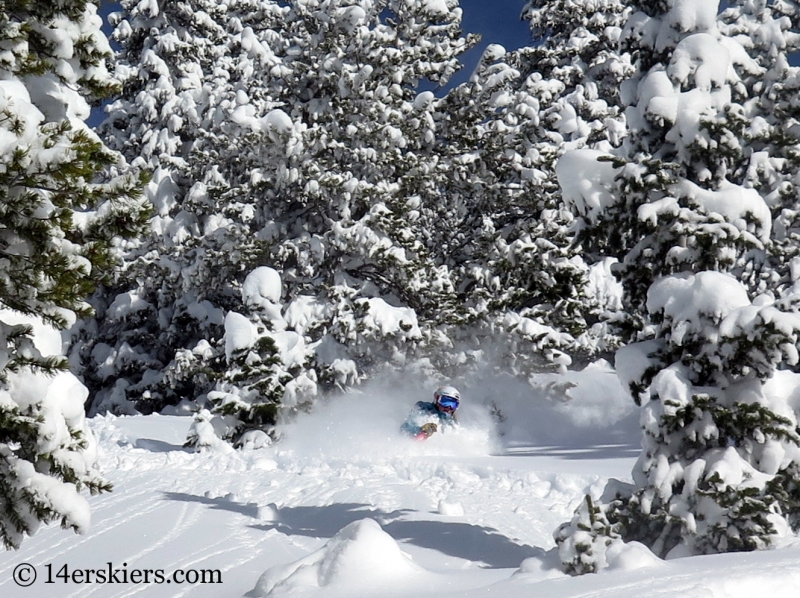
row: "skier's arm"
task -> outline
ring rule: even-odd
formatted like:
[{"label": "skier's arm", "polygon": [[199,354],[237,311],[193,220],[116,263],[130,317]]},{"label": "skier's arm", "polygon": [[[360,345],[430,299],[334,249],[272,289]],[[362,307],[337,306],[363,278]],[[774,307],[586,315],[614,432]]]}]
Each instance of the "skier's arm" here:
[{"label": "skier's arm", "polygon": [[408,417],[401,427],[401,431],[413,437],[417,438],[421,435],[426,438],[436,431],[437,427],[430,413],[423,410],[418,404]]}]

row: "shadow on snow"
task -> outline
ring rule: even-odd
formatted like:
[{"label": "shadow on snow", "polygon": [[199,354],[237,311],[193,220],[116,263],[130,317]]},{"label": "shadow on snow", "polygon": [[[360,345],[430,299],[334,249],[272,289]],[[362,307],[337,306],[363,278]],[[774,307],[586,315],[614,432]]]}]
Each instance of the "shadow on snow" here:
[{"label": "shadow on snow", "polygon": [[[367,504],[341,503],[314,507],[306,506],[276,508],[275,520],[250,527],[265,531],[273,529],[287,535],[295,535],[319,538],[331,538],[346,525],[365,518],[374,518],[384,530],[397,541],[405,542],[422,548],[433,549],[450,556],[484,564],[486,568],[517,568],[524,559],[531,557],[544,557],[546,551],[542,548],[521,544],[489,527],[454,521],[426,520],[411,520],[403,519],[411,510],[406,509],[389,512],[373,508]],[[225,510],[254,518],[258,517],[258,507],[253,504],[236,503],[225,498],[211,498],[176,492],[164,492],[165,500],[195,502],[207,505],[211,508]]]},{"label": "shadow on snow", "polygon": [[506,456],[549,457],[554,457],[569,460],[595,460],[628,459],[638,457],[642,450],[640,444],[610,444],[587,446],[533,446],[522,444],[516,446],[512,445],[506,446],[502,454]]},{"label": "shadow on snow", "polygon": [[[177,451],[182,452],[194,452],[194,449],[174,444],[164,441],[155,439],[143,438],[139,438],[134,441],[133,446],[135,448],[149,451],[155,453],[161,453]],[[120,445],[127,446],[128,443],[119,442]]]}]

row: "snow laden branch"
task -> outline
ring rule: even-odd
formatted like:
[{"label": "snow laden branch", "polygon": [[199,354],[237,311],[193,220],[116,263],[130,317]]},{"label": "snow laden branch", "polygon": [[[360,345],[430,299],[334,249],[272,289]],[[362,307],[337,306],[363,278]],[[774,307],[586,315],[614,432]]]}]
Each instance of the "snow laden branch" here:
[{"label": "snow laden branch", "polygon": [[83,1],[52,3],[19,1],[0,6],[0,254],[0,539],[7,548],[16,548],[42,524],[58,520],[63,527],[85,532],[90,520],[88,504],[80,492],[88,489],[92,494],[112,489],[94,468],[97,451],[83,414],[88,391],[67,367],[60,330],[75,324],[76,318],[94,313],[86,299],[98,284],[110,282],[115,264],[112,245],[139,233],[150,213],[140,196],[144,178],[133,173],[98,182],[113,167],[120,166],[120,156],[108,150],[83,122],[90,114],[89,102],[118,91],[118,83],[108,74],[106,61],[112,56],[94,5]]},{"label": "snow laden branch", "polygon": [[[637,56],[636,73],[620,86],[626,117],[627,137],[619,149],[604,151],[581,149],[565,154],[556,168],[563,194],[580,220],[579,238],[587,250],[619,259],[616,271],[625,288],[626,319],[620,321],[629,344],[616,353],[617,374],[641,409],[642,453],[633,471],[633,484],[610,483],[600,501],[583,505],[555,534],[565,569],[578,574],[603,569],[623,542],[640,542],[660,557],[756,549],[777,545],[800,524],[798,412],[786,397],[797,382],[799,316],[797,279],[788,247],[798,238],[787,225],[798,200],[788,181],[786,138],[777,132],[789,123],[773,116],[773,107],[789,99],[777,85],[766,91],[759,84],[779,72],[782,79],[797,77],[797,69],[788,66],[784,52],[797,43],[796,23],[780,12],[787,6],[731,2],[720,14],[717,1],[689,2],[674,0],[655,7],[637,2],[619,39]],[[761,34],[768,29],[781,34],[767,38]]]}]

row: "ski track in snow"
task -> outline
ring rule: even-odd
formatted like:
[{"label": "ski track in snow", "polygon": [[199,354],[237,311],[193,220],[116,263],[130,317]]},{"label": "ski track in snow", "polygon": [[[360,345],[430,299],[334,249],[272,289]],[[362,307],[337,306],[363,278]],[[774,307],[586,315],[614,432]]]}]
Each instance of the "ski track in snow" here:
[{"label": "ski track in snow", "polygon": [[[552,531],[569,517],[586,492],[599,496],[608,476],[624,477],[636,455],[630,447],[557,448],[513,446],[494,453],[480,448],[480,437],[442,439],[420,445],[397,438],[372,450],[304,450],[304,443],[285,442],[261,451],[240,451],[230,455],[188,452],[180,446],[188,426],[188,418],[161,416],[118,418],[109,415],[90,422],[99,441],[102,471],[116,485],[113,493],[91,498],[93,525],[85,535],[76,535],[51,525],[23,543],[21,550],[0,555],[0,596],[84,598],[250,596],[261,574],[272,567],[288,565],[322,548],[346,526],[371,517],[422,572],[403,586],[391,585],[376,593],[360,588],[308,583],[302,568],[273,591],[278,595],[307,596],[536,596],[580,598],[659,596],[764,596],[763,588],[771,588],[771,598],[800,590],[800,569],[797,548],[747,555],[724,555],[677,560],[646,569],[570,578],[555,570],[518,569],[526,558],[552,564]],[[220,569],[224,584],[106,584],[44,583],[48,563],[55,574],[65,563],[72,569],[104,568],[109,561],[116,568],[165,570]],[[15,586],[10,576],[15,566],[24,562],[36,566],[40,579],[28,589]],[[463,454],[462,441],[477,449]]]}]

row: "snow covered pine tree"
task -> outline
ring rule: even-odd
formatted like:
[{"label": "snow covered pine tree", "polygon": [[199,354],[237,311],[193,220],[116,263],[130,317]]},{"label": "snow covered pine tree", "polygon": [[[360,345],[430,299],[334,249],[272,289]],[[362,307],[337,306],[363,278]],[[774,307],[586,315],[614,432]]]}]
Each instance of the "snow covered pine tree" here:
[{"label": "snow covered pine tree", "polygon": [[235,441],[251,427],[268,429],[279,409],[296,410],[308,404],[322,387],[349,387],[388,361],[401,361],[421,346],[448,341],[436,328],[454,297],[449,269],[432,258],[428,244],[441,242],[441,235],[424,228],[427,206],[415,191],[437,159],[428,152],[430,105],[416,93],[421,80],[444,81],[460,66],[456,57],[473,43],[459,32],[461,14],[457,0],[291,0],[234,0],[224,5],[207,1],[138,3],[124,0],[115,35],[124,49],[119,59],[127,75],[124,96],[111,109],[102,133],[133,162],[141,155],[156,172],[148,192],[157,210],[150,239],[128,255],[130,265],[118,287],[107,298],[99,323],[99,342],[85,347],[87,378],[98,391],[98,409],[157,410],[184,399],[205,403],[225,420],[222,434]]},{"label": "snow covered pine tree", "polygon": [[[620,144],[621,118],[619,84],[631,70],[628,58],[615,50],[628,10],[622,2],[529,1],[522,14],[530,23],[534,45],[510,52],[495,44],[488,46],[471,79],[436,101],[434,113],[438,162],[418,193],[438,208],[431,225],[448,231],[447,238],[436,246],[441,261],[453,271],[458,295],[456,312],[464,325],[449,332],[457,339],[461,330],[485,352],[489,345],[502,349],[496,359],[501,368],[523,375],[569,363],[572,357],[613,349],[615,340],[601,321],[617,306],[618,296],[604,296],[603,281],[609,279],[607,262],[593,263],[575,242],[574,217],[562,201],[555,175],[555,163],[562,152],[579,147],[610,149]],[[504,343],[486,343],[486,339],[502,333]]]},{"label": "snow covered pine tree", "polygon": [[721,16],[717,0],[670,0],[662,3],[637,2],[621,38],[636,58],[637,72],[622,87],[628,130],[622,149],[611,153],[583,150],[567,153],[557,166],[562,191],[586,224],[581,238],[588,250],[618,258],[630,319],[627,327],[630,344],[616,353],[618,375],[642,407],[643,451],[634,469],[632,486],[610,483],[600,502],[584,501],[573,520],[555,533],[566,570],[580,574],[607,566],[624,541],[639,541],[661,557],[760,548],[778,543],[798,524],[800,453],[798,415],[788,400],[799,376],[779,369],[798,365],[800,286],[769,267],[786,263],[772,241],[785,203],[797,203],[797,191],[783,181],[784,156],[798,148],[796,116],[784,111],[778,123],[772,112],[784,81],[798,78],[782,54],[796,42],[795,21],[779,12],[797,10],[784,3],[733,2]]},{"label": "snow covered pine tree", "polygon": [[91,310],[85,301],[95,284],[107,278],[112,271],[111,244],[116,237],[137,234],[149,214],[140,198],[142,181],[130,175],[101,184],[91,182],[120,156],[108,150],[82,121],[90,115],[89,101],[118,90],[105,65],[111,53],[94,5],[84,1],[45,2],[17,0],[0,5],[0,537],[7,548],[15,548],[42,523],[60,519],[62,526],[82,532],[89,523],[88,504],[78,491],[85,488],[93,493],[111,489],[93,468],[95,456],[92,437],[84,422],[84,402],[89,391],[67,370],[60,331]]}]

